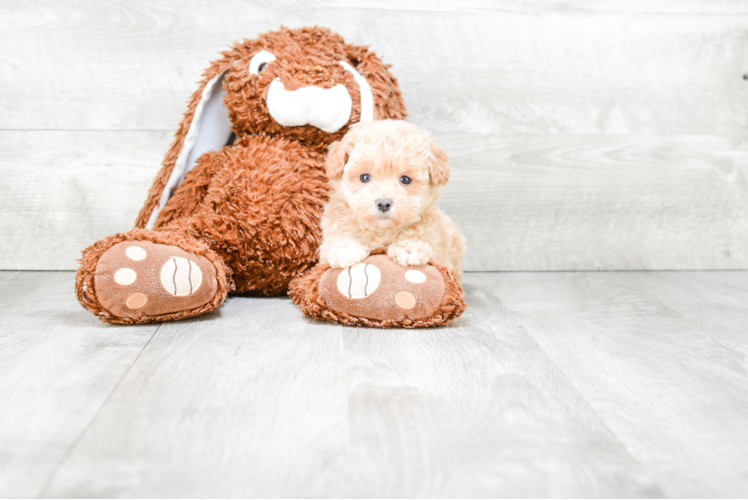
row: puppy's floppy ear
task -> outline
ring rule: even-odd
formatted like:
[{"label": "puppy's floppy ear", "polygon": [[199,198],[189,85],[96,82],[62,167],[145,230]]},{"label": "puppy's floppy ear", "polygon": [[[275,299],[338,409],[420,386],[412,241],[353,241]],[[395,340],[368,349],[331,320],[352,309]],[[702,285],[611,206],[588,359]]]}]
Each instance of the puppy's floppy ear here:
[{"label": "puppy's floppy ear", "polygon": [[343,171],[348,159],[347,146],[347,142],[344,137],[342,141],[334,142],[329,146],[328,153],[325,164],[327,176],[329,180],[334,180],[342,177]]},{"label": "puppy's floppy ear", "polygon": [[327,176],[329,180],[333,180],[338,179],[342,176],[344,168],[348,160],[349,154],[352,150],[355,144],[358,133],[358,129],[361,125],[360,122],[351,126],[346,134],[340,141],[332,143],[328,148],[328,152],[325,164]]},{"label": "puppy's floppy ear", "polygon": [[450,175],[450,170],[448,162],[448,155],[439,147],[429,140],[429,146],[431,151],[430,158],[431,163],[429,167],[429,174],[432,183],[437,186],[444,186],[448,182]]}]

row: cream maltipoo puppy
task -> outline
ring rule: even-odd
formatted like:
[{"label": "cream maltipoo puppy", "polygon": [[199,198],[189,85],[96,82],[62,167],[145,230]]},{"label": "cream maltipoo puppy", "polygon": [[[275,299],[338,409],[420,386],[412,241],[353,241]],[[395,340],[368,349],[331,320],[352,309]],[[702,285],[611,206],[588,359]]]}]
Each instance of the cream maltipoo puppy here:
[{"label": "cream maltipoo puppy", "polygon": [[461,265],[465,249],[465,240],[456,224],[436,206],[440,188],[447,183],[450,175],[447,154],[433,143],[430,134],[407,122],[398,120],[363,121],[351,127],[342,140],[331,145],[326,162],[326,170],[331,186],[330,199],[324,210],[321,222],[322,240],[319,250],[321,263],[329,263],[332,267],[345,268],[361,262],[375,249],[384,248],[392,261],[404,266],[418,266],[431,262],[445,267],[460,280],[462,275]]}]

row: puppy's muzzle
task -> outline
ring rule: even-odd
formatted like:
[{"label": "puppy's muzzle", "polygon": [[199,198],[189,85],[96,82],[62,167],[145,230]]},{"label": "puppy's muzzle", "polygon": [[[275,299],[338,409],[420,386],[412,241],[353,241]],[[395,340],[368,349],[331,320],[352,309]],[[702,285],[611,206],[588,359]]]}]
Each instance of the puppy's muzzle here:
[{"label": "puppy's muzzle", "polygon": [[392,200],[384,198],[380,198],[382,199],[377,199],[375,203],[377,207],[380,212],[385,213],[389,211],[393,204]]}]

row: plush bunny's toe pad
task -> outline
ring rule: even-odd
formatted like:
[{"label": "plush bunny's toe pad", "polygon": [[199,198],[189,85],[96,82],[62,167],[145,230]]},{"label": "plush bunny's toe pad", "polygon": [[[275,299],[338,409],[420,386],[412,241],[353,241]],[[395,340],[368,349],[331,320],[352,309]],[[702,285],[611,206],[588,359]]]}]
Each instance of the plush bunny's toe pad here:
[{"label": "plush bunny's toe pad", "polygon": [[326,265],[319,265],[302,278],[293,281],[289,292],[295,301],[308,316],[356,326],[403,327],[407,328],[443,325],[460,315],[465,308],[464,295],[459,283],[443,268],[431,265],[405,267],[394,263],[385,255],[371,255],[361,263],[345,269],[333,269]]},{"label": "plush bunny's toe pad", "polygon": [[444,279],[437,269],[432,266],[405,267],[395,264],[386,255],[375,255],[367,258],[363,263],[344,269],[330,269],[322,275],[319,285],[319,291],[326,304],[333,310],[355,316],[381,321],[391,320],[396,321],[424,319],[434,313],[442,301],[445,289]]},{"label": "plush bunny's toe pad", "polygon": [[191,310],[205,305],[213,299],[217,290],[216,270],[210,261],[204,257],[187,252],[176,246],[155,243],[148,241],[123,241],[112,246],[102,254],[95,269],[94,280],[97,299],[108,312],[116,317],[136,320],[140,318],[157,316]]}]

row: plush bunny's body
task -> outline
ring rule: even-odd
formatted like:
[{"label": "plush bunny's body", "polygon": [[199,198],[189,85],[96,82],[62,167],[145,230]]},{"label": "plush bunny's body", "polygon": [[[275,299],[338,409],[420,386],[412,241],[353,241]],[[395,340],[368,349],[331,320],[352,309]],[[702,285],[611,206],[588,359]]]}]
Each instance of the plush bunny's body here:
[{"label": "plush bunny's body", "polygon": [[327,180],[324,171],[324,156],[329,144],[343,137],[349,125],[367,119],[406,117],[405,109],[396,80],[377,56],[366,47],[352,46],[327,29],[315,27],[272,32],[238,43],[210,66],[188,109],[133,230],[105,238],[85,249],[76,281],[77,294],[81,304],[107,322],[130,324],[179,319],[210,311],[222,303],[230,291],[262,295],[284,294],[291,279],[309,270],[317,261],[316,250],[320,241],[319,219],[327,196]]},{"label": "plush bunny's body", "polygon": [[[232,291],[257,295],[278,295],[286,292],[292,280],[297,279],[295,300],[308,315],[333,321],[378,326],[426,326],[444,323],[465,309],[458,283],[433,275],[437,283],[413,290],[413,296],[435,306],[415,308],[419,315],[412,324],[413,312],[399,310],[393,298],[379,294],[369,299],[364,308],[349,294],[334,304],[345,304],[340,313],[328,312],[326,299],[330,286],[308,281],[322,275],[308,272],[318,261],[317,249],[321,240],[320,219],[329,189],[323,161],[329,145],[342,138],[350,125],[360,121],[391,118],[404,119],[406,112],[397,82],[383,62],[367,48],[346,44],[341,37],[321,27],[274,31],[239,43],[211,65],[194,95],[133,230],[104,238],[84,250],[76,280],[76,293],[81,304],[105,322],[131,324],[175,320],[194,316],[216,309]],[[366,312],[381,295],[387,304],[386,321],[366,319]],[[384,278],[394,280],[387,293],[397,293],[403,268],[383,268]]]}]

